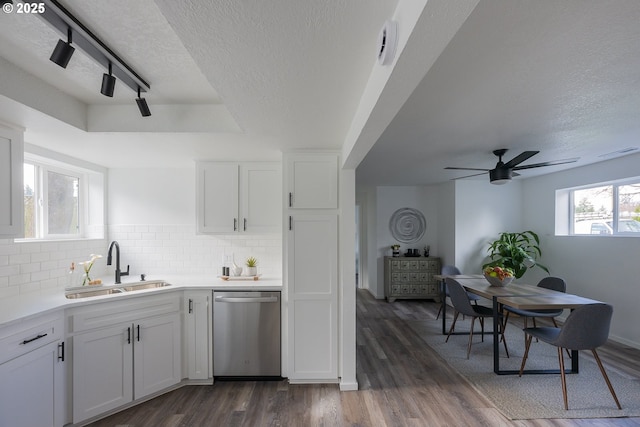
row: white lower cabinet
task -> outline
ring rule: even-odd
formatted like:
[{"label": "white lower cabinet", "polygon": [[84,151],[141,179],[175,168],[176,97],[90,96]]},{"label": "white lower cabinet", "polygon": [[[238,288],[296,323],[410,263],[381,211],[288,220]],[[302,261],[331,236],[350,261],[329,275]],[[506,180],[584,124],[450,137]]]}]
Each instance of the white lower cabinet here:
[{"label": "white lower cabinet", "polygon": [[[127,304],[101,304],[102,307],[76,313],[71,322],[72,327],[83,322],[102,326],[97,329],[79,332],[73,335],[73,422],[77,423],[119,407],[133,401],[168,388],[180,382],[181,378],[181,325],[179,309],[179,296],[168,298],[161,297],[152,301]],[[167,308],[171,312],[158,314]],[[140,317],[131,319],[132,314]],[[105,324],[110,317],[111,324]]]},{"label": "white lower cabinet", "polygon": [[183,309],[184,317],[184,348],[183,352],[186,368],[186,377],[191,380],[206,380],[211,378],[211,343],[212,339],[211,330],[211,312],[209,302],[212,296],[212,291],[187,291],[184,296],[184,305]]},{"label": "white lower cabinet", "polygon": [[63,318],[46,316],[41,319],[34,319],[15,325],[0,329],[0,426],[23,427],[62,427],[65,423],[65,410],[66,406],[65,391],[65,360],[63,334]]}]

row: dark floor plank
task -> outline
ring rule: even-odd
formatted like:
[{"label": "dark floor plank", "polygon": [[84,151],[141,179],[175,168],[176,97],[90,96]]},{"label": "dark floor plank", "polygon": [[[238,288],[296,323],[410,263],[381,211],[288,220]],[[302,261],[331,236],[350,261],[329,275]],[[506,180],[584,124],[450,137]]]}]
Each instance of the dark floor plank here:
[{"label": "dark floor plank", "polygon": [[[340,392],[336,384],[306,385],[290,385],[286,380],[273,382],[217,382],[212,386],[187,386],[91,424],[95,427],[179,427],[232,426],[244,427],[265,426],[293,426],[410,427],[421,426],[592,427],[606,426],[640,427],[640,418],[565,420],[533,420],[511,421],[502,416],[485,397],[477,393],[471,385],[445,362],[412,331],[407,322],[433,318],[435,331],[441,325],[435,318],[440,304],[430,301],[399,300],[393,303],[376,300],[366,291],[359,290],[356,304],[357,314],[356,338],[358,391]],[[620,344],[608,343],[599,352],[608,369],[613,369],[640,380],[640,351]],[[519,319],[513,319],[514,327],[520,326]]]}]

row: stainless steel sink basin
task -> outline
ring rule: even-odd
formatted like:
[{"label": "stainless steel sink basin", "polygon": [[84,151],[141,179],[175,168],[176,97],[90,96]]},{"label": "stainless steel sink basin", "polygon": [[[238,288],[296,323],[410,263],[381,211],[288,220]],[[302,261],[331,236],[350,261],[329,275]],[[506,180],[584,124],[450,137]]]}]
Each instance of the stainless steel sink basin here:
[{"label": "stainless steel sink basin", "polygon": [[64,296],[68,299],[74,299],[85,298],[115,294],[123,294],[142,290],[160,288],[172,285],[164,281],[144,281],[146,282],[133,283],[122,285],[116,285],[93,287],[86,289],[75,289],[71,291],[67,291]]}]

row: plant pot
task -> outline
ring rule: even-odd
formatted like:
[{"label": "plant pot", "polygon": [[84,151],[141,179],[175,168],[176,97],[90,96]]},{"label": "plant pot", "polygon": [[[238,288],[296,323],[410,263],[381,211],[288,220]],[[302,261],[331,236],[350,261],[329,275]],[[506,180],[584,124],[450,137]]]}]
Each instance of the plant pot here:
[{"label": "plant pot", "polygon": [[246,275],[249,276],[257,276],[257,267],[246,267]]}]

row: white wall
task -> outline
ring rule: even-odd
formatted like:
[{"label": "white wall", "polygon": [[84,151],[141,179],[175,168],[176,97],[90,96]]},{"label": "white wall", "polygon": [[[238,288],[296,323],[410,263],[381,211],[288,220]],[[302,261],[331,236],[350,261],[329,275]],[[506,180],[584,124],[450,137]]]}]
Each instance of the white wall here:
[{"label": "white wall", "polygon": [[377,297],[377,257],[378,253],[377,246],[376,189],[371,187],[359,188],[356,194],[356,203],[360,206],[361,212],[360,237],[360,259],[362,276],[359,278],[361,287],[368,290],[373,295]]},{"label": "white wall", "polygon": [[483,263],[487,262],[487,250],[489,243],[497,238],[500,232],[517,232],[522,231],[521,181],[515,180],[505,185],[493,185],[486,180],[455,180],[455,264],[463,272],[469,274],[479,274]]},{"label": "white wall", "polygon": [[542,261],[550,268],[552,275],[562,277],[567,281],[568,292],[610,303],[614,308],[614,313],[610,336],[616,340],[640,349],[640,311],[638,307],[640,283],[640,237],[588,236],[554,236],[555,193],[557,189],[608,181],[640,175],[640,154],[625,157],[526,180],[523,184],[524,203],[523,220],[525,227],[538,230],[542,241],[543,257]]},{"label": "white wall", "polygon": [[430,246],[430,255],[435,257],[439,256],[438,239],[438,186],[421,187],[415,186],[403,186],[399,187],[376,187],[376,238],[368,244],[369,251],[376,256],[376,273],[377,279],[375,288],[368,288],[376,298],[384,298],[384,265],[383,260],[385,256],[391,256],[390,245],[398,243],[392,236],[389,229],[389,222],[392,215],[398,209],[407,207],[417,209],[422,212],[426,220],[426,232],[422,239],[415,243],[401,243],[401,252],[405,253],[408,248],[420,249],[421,253],[426,245]]},{"label": "white wall", "polygon": [[438,247],[442,265],[455,265],[456,261],[455,244],[456,229],[455,202],[456,186],[454,181],[449,181],[438,186],[438,222],[437,226],[439,231],[438,236]]},{"label": "white wall", "polygon": [[[108,200],[109,240],[117,240],[121,248],[121,268],[131,265],[131,275],[146,274],[154,276],[165,274],[206,275],[214,277],[220,274],[224,255],[232,255],[238,265],[244,265],[244,261],[250,256],[258,258],[258,272],[266,277],[282,277],[282,233],[262,235],[241,234],[235,235],[196,235],[195,216],[195,167],[185,169],[113,169],[109,171]],[[109,266],[110,275],[114,270]]]}]

